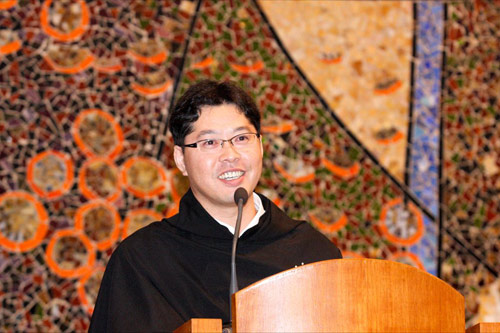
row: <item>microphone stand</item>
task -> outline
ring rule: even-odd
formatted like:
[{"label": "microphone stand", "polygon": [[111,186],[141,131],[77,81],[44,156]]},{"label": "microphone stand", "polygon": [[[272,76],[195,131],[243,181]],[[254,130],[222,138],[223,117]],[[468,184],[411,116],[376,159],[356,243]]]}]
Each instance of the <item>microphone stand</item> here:
[{"label": "microphone stand", "polygon": [[235,260],[237,243],[239,235],[241,225],[242,213],[243,204],[243,200],[241,197],[238,201],[238,212],[237,219],[235,227],[235,231],[233,239],[232,247],[231,264],[231,273],[230,292],[230,296],[238,291]]},{"label": "microphone stand", "polygon": [[248,198],[248,194],[244,188],[238,188],[235,192],[235,201],[238,207],[238,212],[233,239],[232,247],[231,262],[231,278],[230,283],[229,306],[229,312],[230,316],[229,320],[230,328],[224,328],[223,333],[232,332],[232,295],[238,291],[238,287],[236,273],[236,266],[235,262],[237,243],[239,236],[241,224],[243,206],[246,202]]}]

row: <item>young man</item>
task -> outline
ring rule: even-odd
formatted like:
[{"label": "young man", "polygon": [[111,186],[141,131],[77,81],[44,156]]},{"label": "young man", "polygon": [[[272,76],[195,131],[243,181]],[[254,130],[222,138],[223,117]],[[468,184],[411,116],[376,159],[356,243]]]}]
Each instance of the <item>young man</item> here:
[{"label": "young man", "polygon": [[268,276],[296,266],[322,260],[341,258],[340,251],[325,237],[303,221],[292,220],[266,197],[253,192],[261,176],[263,151],[260,130],[260,113],[251,97],[235,84],[206,80],[191,86],[181,98],[169,116],[168,125],[174,139],[174,157],[177,167],[190,180],[190,189],[181,200],[178,215],[153,223],[125,239],[114,252],[107,266],[96,303],[90,328],[90,332],[121,331],[172,331],[191,318],[222,318],[223,322],[229,322],[229,296],[231,251],[237,213],[234,197],[235,190],[242,186],[250,196],[243,208],[241,229],[237,251],[236,264],[239,288],[243,288]]}]

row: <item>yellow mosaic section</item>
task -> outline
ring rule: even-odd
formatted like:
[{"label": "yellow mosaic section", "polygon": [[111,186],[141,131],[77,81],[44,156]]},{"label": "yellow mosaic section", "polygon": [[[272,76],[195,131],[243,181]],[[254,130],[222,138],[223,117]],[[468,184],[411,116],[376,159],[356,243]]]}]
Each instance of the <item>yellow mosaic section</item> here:
[{"label": "yellow mosaic section", "polygon": [[345,124],[393,175],[402,181],[404,172],[408,122],[412,41],[412,3],[407,1],[266,1],[260,0],[259,4],[292,57],[322,96]]}]

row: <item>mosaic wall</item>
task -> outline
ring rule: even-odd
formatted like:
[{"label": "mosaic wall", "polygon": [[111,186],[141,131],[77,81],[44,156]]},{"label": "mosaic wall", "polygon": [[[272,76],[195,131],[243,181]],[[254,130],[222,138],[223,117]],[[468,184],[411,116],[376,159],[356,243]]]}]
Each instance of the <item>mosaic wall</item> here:
[{"label": "mosaic wall", "polygon": [[151,221],[175,214],[178,201],[189,185],[176,169],[172,157],[172,141],[164,125],[170,106],[190,84],[204,78],[233,79],[253,94],[262,112],[265,154],[264,171],[258,190],[270,197],[292,217],[306,219],[338,245],[346,257],[382,258],[407,263],[442,277],[465,295],[468,325],[488,317],[498,321],[498,282],[500,218],[498,196],[500,188],[500,165],[498,136],[499,102],[494,94],[498,90],[498,31],[500,7],[495,3],[455,4],[395,2],[380,2],[196,1],[74,1],[0,0],[0,299],[0,329],[6,331],[78,331],[87,329],[104,267],[118,242]]},{"label": "mosaic wall", "polygon": [[500,41],[498,34],[500,27],[500,3],[493,1],[476,1],[453,4],[448,7],[446,30],[444,78],[442,116],[443,159],[442,198],[443,237],[442,242],[442,277],[463,293],[466,298],[466,313],[472,317],[498,322],[500,318],[500,130],[498,124],[500,120]]},{"label": "mosaic wall", "polygon": [[333,3],[326,1],[303,1],[291,4],[281,1],[260,1],[262,7],[289,53],[337,116],[376,157],[380,163],[401,181],[404,177],[406,148],[408,134],[409,104],[411,82],[410,78],[413,31],[413,15],[411,2],[383,2],[361,1],[352,3],[344,1]]}]

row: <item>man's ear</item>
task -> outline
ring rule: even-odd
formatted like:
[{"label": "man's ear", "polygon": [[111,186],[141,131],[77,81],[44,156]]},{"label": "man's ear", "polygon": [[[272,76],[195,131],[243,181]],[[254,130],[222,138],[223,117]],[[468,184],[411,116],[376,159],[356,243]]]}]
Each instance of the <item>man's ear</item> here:
[{"label": "man's ear", "polygon": [[262,137],[262,133],[259,138],[260,142],[261,154],[261,158],[263,158],[263,146]]},{"label": "man's ear", "polygon": [[185,163],[184,158],[184,153],[182,147],[175,145],[174,148],[174,157],[175,163],[177,167],[181,172],[184,176],[187,176],[187,172]]}]

